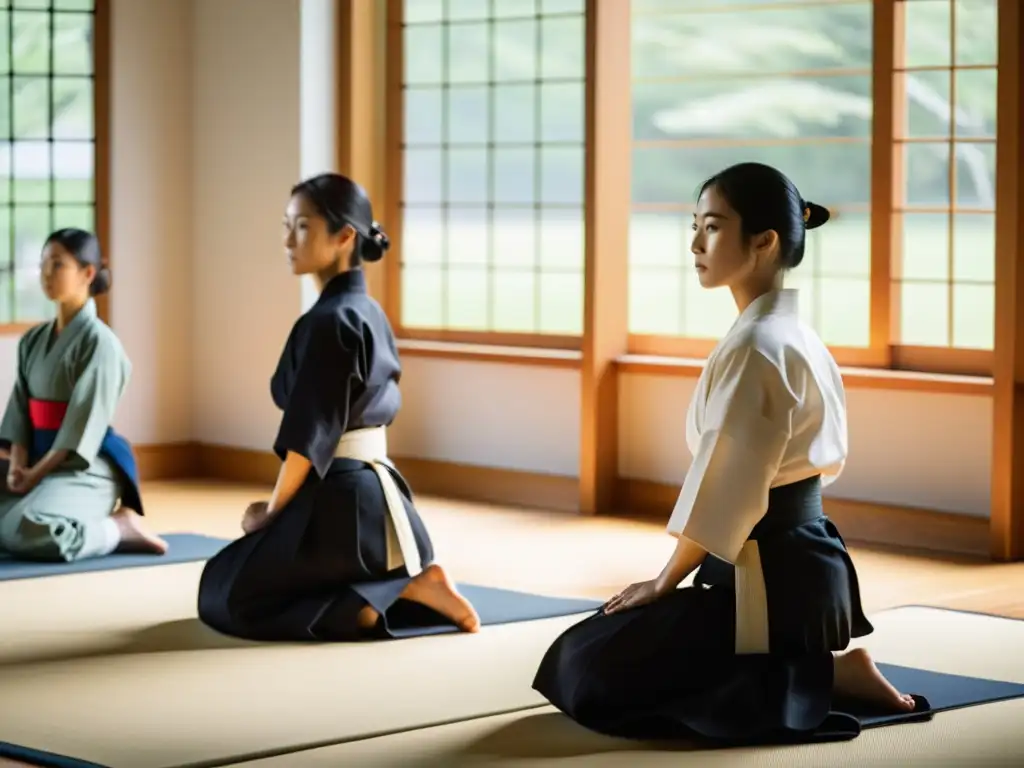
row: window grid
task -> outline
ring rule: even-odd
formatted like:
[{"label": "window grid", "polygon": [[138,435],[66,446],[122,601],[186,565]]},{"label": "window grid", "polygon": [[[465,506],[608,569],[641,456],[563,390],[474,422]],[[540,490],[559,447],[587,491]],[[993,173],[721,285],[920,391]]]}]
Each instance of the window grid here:
[{"label": "window grid", "polygon": [[[579,21],[581,40],[584,33],[582,3],[577,10],[566,10],[566,3],[537,0],[534,13],[499,14],[500,6],[491,0],[472,18],[452,18],[455,2],[444,0],[433,5],[441,10],[440,19],[402,19],[403,40],[408,40],[409,29],[441,29],[441,75],[436,82],[409,82],[407,69],[402,82],[405,122],[400,148],[408,171],[409,154],[424,149],[440,154],[440,195],[428,202],[411,200],[406,182],[398,206],[403,225],[398,266],[401,271],[400,327],[421,336],[426,331],[502,334],[558,333],[579,335],[582,329],[582,276],[583,178],[579,178],[578,202],[545,201],[546,150],[577,150],[581,169],[584,149],[582,99],[585,81],[581,60],[579,77],[552,76],[544,72],[545,40],[544,22],[568,19]],[[534,22],[533,59],[535,78],[500,77],[497,61],[499,25],[511,22]],[[451,82],[452,28],[484,25],[487,31],[486,76],[467,82]],[[545,136],[545,86],[578,85],[580,93],[579,140],[553,140]],[[562,211],[578,216],[580,254],[568,254],[568,265],[547,264],[540,244],[545,215]],[[499,89],[531,88],[533,141],[509,141],[499,136]],[[530,149],[532,157],[532,202],[499,200],[499,154]],[[482,140],[452,140],[452,94],[484,91],[486,95],[486,138]],[[457,200],[452,195],[452,154],[476,150],[485,155],[485,200]],[[544,279],[562,275],[580,281],[577,300],[579,317],[552,328],[544,316]],[[498,215],[518,212],[532,220],[534,247],[519,263],[497,263],[496,255],[503,234]],[[418,116],[409,106],[409,95],[418,92],[440,92],[440,134],[435,142],[409,138],[409,126]],[[519,311],[514,322],[499,323],[496,314],[496,287],[501,281],[518,276],[523,283],[532,275],[531,311]],[[452,283],[458,272],[486,278],[476,302],[484,305],[475,322],[457,322],[452,316]],[[438,211],[440,228],[435,258],[423,258],[409,229],[410,215],[425,215]],[[460,212],[483,219],[485,233],[481,242],[487,254],[469,253],[459,247],[460,230],[452,221]],[[430,271],[440,274],[439,297],[432,318],[414,317],[409,304],[424,304]],[[460,291],[458,303],[472,303],[474,298]],[[418,281],[410,278],[410,273],[425,276]],[[411,7],[405,3],[406,18]]]},{"label": "window grid", "polygon": [[[894,115],[894,147],[898,177],[903,180],[897,190],[893,249],[892,304],[898,317],[900,343],[928,347],[991,350],[993,342],[994,314],[978,304],[957,300],[957,288],[970,287],[987,290],[989,304],[994,300],[994,281],[990,278],[957,276],[958,235],[962,229],[980,227],[984,217],[992,221],[992,244],[981,253],[972,245],[973,256],[994,268],[994,226],[995,212],[994,191],[989,205],[961,205],[958,168],[964,148],[990,148],[994,158],[997,140],[994,122],[989,136],[961,132],[958,117],[960,107],[958,75],[963,72],[991,72],[993,76],[993,107],[995,79],[998,75],[994,47],[990,63],[963,63],[959,61],[957,16],[962,4],[957,0],[928,0],[928,10],[945,5],[949,16],[948,64],[907,63],[907,48],[914,30],[914,17],[908,18],[908,4],[914,7],[916,0],[897,0],[896,10],[899,19],[896,28],[894,76],[898,101]],[[945,276],[907,275],[907,242],[903,226],[908,219],[926,216],[945,217]],[[916,135],[910,123],[911,102],[907,90],[909,77],[928,74],[945,75],[949,108],[945,131]],[[908,201],[908,184],[914,172],[910,160],[915,146],[923,150],[944,145],[946,155],[945,204],[920,204]],[[943,317],[914,318],[916,313],[906,314],[901,311],[907,296],[917,290],[924,291],[930,288],[945,288]],[[962,314],[972,319],[973,330],[963,342],[958,338],[957,323]],[[916,309],[927,304],[920,298],[912,304]],[[980,224],[965,224],[976,216]],[[916,318],[919,328],[907,328]],[[920,4],[911,11],[925,8]],[[928,302],[934,312],[936,304]]]},{"label": "window grid", "polygon": [[[45,236],[58,226],[77,226],[93,230],[95,218],[94,170],[86,180],[65,175],[68,163],[95,167],[95,120],[93,100],[96,89],[93,48],[95,25],[95,3],[91,0],[17,0],[0,3],[0,27],[6,36],[7,49],[3,58],[6,116],[0,161],[6,163],[6,199],[3,203],[6,257],[0,263],[0,277],[7,282],[0,299],[0,323],[30,323],[52,315],[52,308],[42,295],[37,278],[40,253]],[[57,127],[58,121],[72,113],[77,104],[84,109],[90,130]],[[45,105],[34,114],[32,98],[40,84],[45,92]],[[88,146],[88,159],[76,150]],[[38,56],[38,45],[46,46],[42,56]],[[45,167],[45,183],[37,181]],[[60,51],[55,41],[63,34]],[[46,124],[41,131],[36,123]]]},{"label": "window grid", "polygon": [[[643,275],[659,275],[675,282],[679,297],[673,328],[636,320],[630,311],[631,350],[643,354],[666,348],[701,356],[718,333],[695,327],[687,315],[701,315],[701,311],[691,305],[686,290],[696,291],[689,246],[693,201],[677,202],[638,200],[634,194],[630,229],[636,230],[639,216],[652,213],[679,214],[681,235],[675,263],[655,265],[644,263],[645,255],[637,253],[637,245],[631,242],[630,282]],[[733,151],[733,163],[750,158],[750,149],[789,147],[861,146],[870,152],[871,138],[869,130],[862,136],[827,136],[797,137],[781,136],[633,139],[634,159],[638,151],[657,149],[685,152],[727,148]],[[814,82],[817,78],[838,83],[841,78],[864,78],[870,81],[874,73],[869,65],[828,68],[798,66],[786,69],[761,68],[722,72],[681,72],[670,74],[633,74],[633,88],[653,85],[682,87],[693,82],[744,83],[778,80]],[[789,282],[803,289],[802,308],[806,318],[815,326],[822,326],[827,302],[822,285],[857,282],[869,308],[870,272],[843,271],[845,266],[834,261],[825,267],[826,240],[831,233],[808,232],[804,263]],[[841,6],[871,6],[864,0],[829,2],[813,1],[770,4],[686,6],[685,15],[706,14],[710,18],[767,11],[771,12]],[[866,188],[864,201],[840,203],[809,194],[818,204],[826,205],[837,222],[850,215],[870,220],[870,187]],[[680,9],[666,2],[634,0],[633,17],[680,16]],[[868,308],[858,343],[843,339],[854,352],[869,345]],[[724,332],[735,309],[723,302],[718,332]],[[631,304],[643,302],[638,287],[631,290]],[[705,293],[698,293],[703,304]]]},{"label": "window grid", "polygon": [[[848,196],[846,202],[837,205],[824,195],[805,190],[813,200],[831,205],[836,220],[863,216],[871,220],[870,323],[870,346],[846,346],[826,338],[840,362],[847,365],[882,366],[899,369],[957,373],[984,373],[991,369],[991,345],[942,345],[926,346],[901,331],[901,280],[915,276],[905,270],[907,250],[900,242],[904,228],[910,249],[917,238],[908,227],[921,223],[921,218],[928,214],[943,216],[943,224],[938,230],[945,243],[938,251],[947,258],[932,259],[936,265],[943,263],[947,276],[918,276],[918,284],[942,286],[946,299],[944,305],[953,305],[968,290],[992,292],[990,274],[956,274],[955,280],[951,279],[953,262],[961,263],[964,248],[958,244],[960,238],[969,233],[965,224],[973,220],[984,221],[993,217],[995,201],[985,202],[985,196],[964,185],[966,175],[961,155],[966,147],[988,155],[990,164],[996,145],[995,130],[987,129],[976,136],[957,128],[954,113],[947,113],[951,129],[907,135],[900,126],[907,106],[901,96],[899,79],[909,74],[941,73],[945,75],[950,94],[959,107],[965,88],[965,73],[976,73],[975,82],[987,72],[996,73],[997,67],[992,55],[978,51],[979,32],[968,27],[978,21],[967,16],[967,25],[959,40],[956,36],[959,24],[955,19],[949,26],[953,61],[926,62],[905,60],[905,7],[943,4],[950,8],[949,15],[964,18],[964,0],[886,0],[870,2],[863,0],[796,0],[768,4],[752,1],[741,6],[731,0],[727,7],[712,2],[701,8],[687,6],[686,14],[720,15],[723,10],[748,12],[769,10],[849,7],[854,17],[863,17],[853,6],[869,6],[874,19],[874,53],[868,56],[871,65],[821,70],[814,65],[787,69],[783,72],[771,71],[771,65],[741,74],[695,74],[693,68],[667,78],[661,72],[653,72],[653,77],[632,77],[633,84],[682,83],[704,80],[726,81],[731,77],[741,77],[746,80],[768,79],[782,75],[790,78],[819,75],[882,78],[872,89],[872,96],[885,96],[885,109],[876,109],[877,114],[889,117],[888,108],[894,113],[882,128],[875,126],[865,138],[817,137],[809,141],[782,136],[756,142],[733,139],[722,141],[656,141],[640,138],[634,142],[634,176],[638,162],[635,153],[636,149],[655,149],[701,151],[727,147],[778,146],[815,143],[822,144],[865,143],[875,147],[868,166],[885,169],[886,181],[873,180],[869,197],[861,204],[858,196]],[[925,194],[907,198],[904,189],[906,174],[902,173],[907,153],[924,153],[934,143],[944,144],[951,158],[946,186],[950,193],[948,201],[929,199]],[[640,354],[697,356],[713,347],[714,337],[696,338],[670,334],[654,329],[646,334],[630,330],[630,350]],[[548,346],[544,336],[506,333],[484,330],[473,333],[443,332],[422,328],[399,329],[412,338],[468,341],[472,343]],[[673,200],[678,202],[659,202],[657,197],[633,201],[630,214],[661,213],[687,216],[692,208],[686,194],[664,196],[661,200]],[[668,0],[633,0],[633,13],[678,15],[679,7]],[[828,267],[805,264],[801,269],[805,277],[816,281],[828,278],[828,268],[837,265],[842,271],[843,265],[830,255]],[[834,303],[826,296],[816,297],[819,306],[813,311],[816,321],[822,315],[835,316]],[[808,258],[824,249],[831,252],[827,236],[824,246],[812,242],[820,234],[816,231],[808,241]],[[416,202],[396,200],[391,203],[392,211],[409,210],[423,206]],[[946,337],[955,336],[955,317],[943,316]],[[631,257],[630,273],[657,271],[657,267],[636,264]],[[982,98],[982,109],[974,105],[974,115],[992,119],[993,109],[985,106]],[[689,258],[687,238],[683,238],[683,246],[673,253],[673,258]],[[982,0],[971,0],[970,5],[990,8],[986,12],[992,17],[995,6]],[[857,65],[864,61],[864,46],[857,44]],[[473,146],[489,150],[494,142],[481,140]],[[499,236],[497,232],[489,232],[489,246],[492,250]],[[449,22],[450,26],[477,23],[478,19]],[[447,200],[449,210],[461,208],[465,205]],[[400,307],[400,289],[394,293],[395,310]],[[892,161],[880,161],[878,152],[889,153]],[[396,268],[391,282],[400,281],[401,270]],[[488,319],[493,317],[493,301],[488,301]],[[414,150],[422,145],[411,141],[405,147]],[[968,201],[961,196],[964,190],[976,198]],[[488,189],[493,192],[494,181],[489,172]],[[903,221],[904,216],[917,216],[919,221]],[[390,142],[393,148],[402,142],[397,137]],[[514,204],[502,203],[500,209],[511,209]],[[489,169],[493,170],[494,157],[488,157]],[[924,34],[935,37],[935,30],[924,30]],[[535,15],[522,15],[519,19],[535,19]],[[554,210],[555,204],[544,204],[546,210]],[[831,226],[825,228],[830,236],[836,228]],[[402,239],[398,238],[399,254],[401,259]],[[492,79],[486,84],[489,89],[496,86]],[[423,23],[410,21],[405,26],[415,26]],[[966,53],[961,57],[955,48],[962,48]],[[974,97],[973,89],[968,85],[966,92]],[[563,346],[570,337],[559,337]],[[821,305],[829,308],[828,314],[821,311]],[[436,6],[445,0],[433,0]],[[896,35],[891,36],[894,21]],[[505,341],[515,335],[517,341]],[[960,257],[953,254],[959,248]],[[406,86],[407,91],[417,86]],[[761,152],[770,157],[772,152]]]}]

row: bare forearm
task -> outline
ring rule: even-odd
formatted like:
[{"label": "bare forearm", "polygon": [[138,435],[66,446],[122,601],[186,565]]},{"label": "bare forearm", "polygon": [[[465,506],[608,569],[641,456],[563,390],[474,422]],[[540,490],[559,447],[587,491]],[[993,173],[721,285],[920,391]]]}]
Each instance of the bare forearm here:
[{"label": "bare forearm", "polygon": [[677,539],[677,545],[669,561],[657,579],[658,587],[665,590],[674,589],[694,570],[701,564],[707,555],[707,551],[703,547],[684,536],[680,535]]},{"label": "bare forearm", "polygon": [[267,508],[268,514],[273,514],[288,504],[294,497],[305,481],[312,465],[309,460],[299,454],[292,452],[288,452],[284,461],[281,466],[275,487]]},{"label": "bare forearm", "polygon": [[51,450],[44,455],[42,459],[31,468],[32,472],[39,478],[44,477],[64,462],[69,452],[65,450]]},{"label": "bare forearm", "polygon": [[28,461],[28,451],[25,445],[15,443],[11,445],[9,461],[12,468],[23,468],[27,467]]}]

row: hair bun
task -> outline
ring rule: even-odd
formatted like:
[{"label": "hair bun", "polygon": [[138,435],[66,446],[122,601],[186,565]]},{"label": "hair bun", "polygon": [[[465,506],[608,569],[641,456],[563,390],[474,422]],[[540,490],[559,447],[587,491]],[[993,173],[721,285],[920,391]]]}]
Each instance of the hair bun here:
[{"label": "hair bun", "polygon": [[810,201],[805,200],[803,203],[803,217],[805,228],[809,230],[822,226],[830,220],[830,213],[828,209]]},{"label": "hair bun", "polygon": [[111,288],[112,276],[110,270],[105,264],[97,270],[90,287],[90,294],[94,296],[105,294]]},{"label": "hair bun", "polygon": [[361,257],[364,261],[373,262],[379,261],[390,246],[390,240],[380,226],[378,222],[374,221],[369,228],[368,235],[363,243],[361,251]]},{"label": "hair bun", "polygon": [[382,252],[386,252],[390,247],[390,240],[378,222],[374,221],[371,225],[370,230],[371,239],[375,242]]}]

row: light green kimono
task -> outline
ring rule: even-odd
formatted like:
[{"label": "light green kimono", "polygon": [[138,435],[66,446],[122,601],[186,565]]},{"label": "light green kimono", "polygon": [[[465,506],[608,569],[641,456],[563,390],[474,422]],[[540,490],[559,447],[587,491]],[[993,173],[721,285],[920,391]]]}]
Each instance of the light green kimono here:
[{"label": "light green kimono", "polygon": [[120,542],[116,526],[110,516],[121,496],[121,482],[114,464],[98,452],[131,373],[131,365],[117,336],[97,315],[95,302],[91,298],[64,329],[57,334],[55,320],[31,328],[19,341],[17,376],[0,428],[0,439],[31,448],[33,432],[28,399],[67,402],[67,410],[50,450],[68,450],[67,458],[25,495],[16,495],[7,490],[5,477],[0,479],[0,551],[10,556],[38,560],[70,561],[110,554]]}]

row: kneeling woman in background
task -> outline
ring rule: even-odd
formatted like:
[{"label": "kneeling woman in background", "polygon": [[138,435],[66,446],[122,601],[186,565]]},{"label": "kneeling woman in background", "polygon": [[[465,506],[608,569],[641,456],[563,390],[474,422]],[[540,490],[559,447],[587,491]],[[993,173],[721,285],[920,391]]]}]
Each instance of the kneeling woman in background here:
[{"label": "kneeling woman in background", "polygon": [[256,640],[350,640],[359,638],[407,636],[448,630],[477,631],[480,622],[476,613],[433,560],[432,543],[402,476],[388,459],[385,430],[399,412],[401,367],[391,328],[381,307],[368,293],[361,262],[380,260],[389,244],[361,187],[342,175],[327,173],[293,187],[284,220],[284,247],[294,274],[312,274],[321,292],[316,302],[294,325],[271,382],[271,395],[283,414],[273,449],[282,462],[271,500],[250,505],[241,524],[246,534],[208,561],[199,586],[198,609],[202,622],[226,634]]},{"label": "kneeling woman in background", "polygon": [[69,562],[124,551],[164,554],[166,542],[144,529],[136,465],[129,443],[111,428],[114,413],[130,377],[131,365],[115,333],[98,317],[94,297],[109,289],[110,271],[102,262],[96,236],[78,229],[61,229],[48,236],[42,252],[42,285],[48,299],[56,305],[56,318],[28,329],[18,344],[16,378],[0,427],[0,440],[6,447],[6,484],[0,492],[0,553],[19,559]]}]

